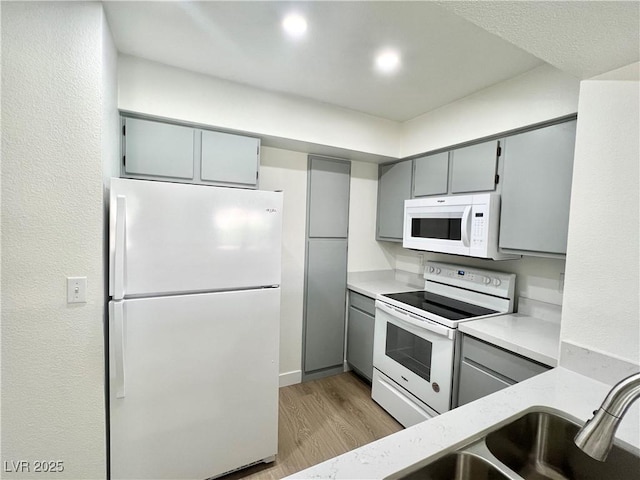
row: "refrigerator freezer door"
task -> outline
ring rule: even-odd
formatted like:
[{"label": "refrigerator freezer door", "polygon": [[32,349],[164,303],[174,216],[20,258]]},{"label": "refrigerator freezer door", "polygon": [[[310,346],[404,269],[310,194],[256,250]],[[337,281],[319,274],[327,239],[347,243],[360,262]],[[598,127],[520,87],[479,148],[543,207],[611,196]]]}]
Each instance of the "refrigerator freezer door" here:
[{"label": "refrigerator freezer door", "polygon": [[110,223],[110,295],[115,299],[152,296],[177,293],[231,290],[280,284],[282,217],[283,193],[114,178],[111,182]]},{"label": "refrigerator freezer door", "polygon": [[[271,457],[277,452],[279,307],[280,289],[266,289],[127,300],[110,303],[110,451],[112,479],[205,479]],[[122,304],[122,317],[115,320],[116,304]]]}]

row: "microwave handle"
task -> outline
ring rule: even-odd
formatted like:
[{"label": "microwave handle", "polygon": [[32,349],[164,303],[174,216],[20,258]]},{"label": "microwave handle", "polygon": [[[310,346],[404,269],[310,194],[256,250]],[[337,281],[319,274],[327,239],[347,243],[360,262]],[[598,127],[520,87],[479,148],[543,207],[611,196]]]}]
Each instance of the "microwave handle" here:
[{"label": "microwave handle", "polygon": [[462,242],[465,247],[469,247],[470,243],[470,236],[471,224],[470,222],[472,206],[468,204],[465,208],[462,219],[461,232]]},{"label": "microwave handle", "polygon": [[376,301],[376,307],[397,319],[413,326],[427,330],[433,333],[453,339],[453,331],[446,327],[434,323],[424,319],[420,319],[413,315],[407,312],[405,312],[389,306],[380,301]]}]

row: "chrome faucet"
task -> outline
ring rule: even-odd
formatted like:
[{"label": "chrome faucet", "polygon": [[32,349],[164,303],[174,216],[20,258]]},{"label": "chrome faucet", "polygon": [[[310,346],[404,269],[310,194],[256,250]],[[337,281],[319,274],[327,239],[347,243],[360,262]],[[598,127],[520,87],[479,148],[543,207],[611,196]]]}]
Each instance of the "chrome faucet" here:
[{"label": "chrome faucet", "polygon": [[611,449],[617,427],[631,404],[640,397],[640,371],[620,381],[611,389],[600,407],[578,432],[574,439],[575,444],[589,456],[599,461],[605,461]]}]

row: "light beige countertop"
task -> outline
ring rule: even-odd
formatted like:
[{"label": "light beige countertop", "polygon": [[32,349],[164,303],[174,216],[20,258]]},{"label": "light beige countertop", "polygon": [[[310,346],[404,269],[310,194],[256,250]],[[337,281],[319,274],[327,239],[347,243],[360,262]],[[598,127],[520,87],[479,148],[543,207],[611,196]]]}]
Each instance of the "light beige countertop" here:
[{"label": "light beige countertop", "polygon": [[374,299],[378,294],[393,293],[423,289],[425,283],[424,278],[420,275],[398,270],[377,270],[379,271],[357,272],[349,272],[347,278],[347,287],[348,289]]},{"label": "light beige countertop", "polygon": [[518,303],[518,313],[503,315],[461,323],[459,329],[462,333],[468,334],[492,344],[549,366],[554,367],[558,365],[560,337],[560,326],[561,306],[546,303],[520,297]]}]

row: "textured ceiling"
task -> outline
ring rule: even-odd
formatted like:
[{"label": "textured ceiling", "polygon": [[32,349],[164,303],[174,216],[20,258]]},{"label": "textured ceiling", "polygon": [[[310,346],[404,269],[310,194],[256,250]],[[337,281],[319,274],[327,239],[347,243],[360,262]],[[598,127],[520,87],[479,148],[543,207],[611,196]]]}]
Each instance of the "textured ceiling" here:
[{"label": "textured ceiling", "polygon": [[[540,60],[492,34],[430,2],[105,2],[105,10],[118,50],[124,53],[268,90],[288,93],[398,121],[406,120],[541,65]],[[374,56],[382,47],[396,47],[402,54],[402,66],[396,74],[383,76],[373,70]],[[283,17],[288,11],[299,11],[307,17],[309,27],[306,38],[295,42],[286,37],[279,26]]]},{"label": "textured ceiling", "polygon": [[457,1],[453,2],[437,2],[443,8],[464,18],[506,40],[561,70],[582,79],[588,78],[640,60],[640,2],[633,1],[483,1]]},{"label": "textured ceiling", "polygon": [[[579,78],[586,78],[638,61],[640,55],[639,2],[545,1],[425,1],[357,2],[323,1],[141,2],[115,1],[103,3],[118,50],[123,53],[267,90],[287,93],[397,121],[407,120],[546,63]],[[379,75],[373,69],[374,55],[384,47],[397,47],[402,57],[400,70],[392,75]],[[305,38],[293,41],[282,33],[280,24],[285,14],[293,10],[307,16],[309,27]]]}]

